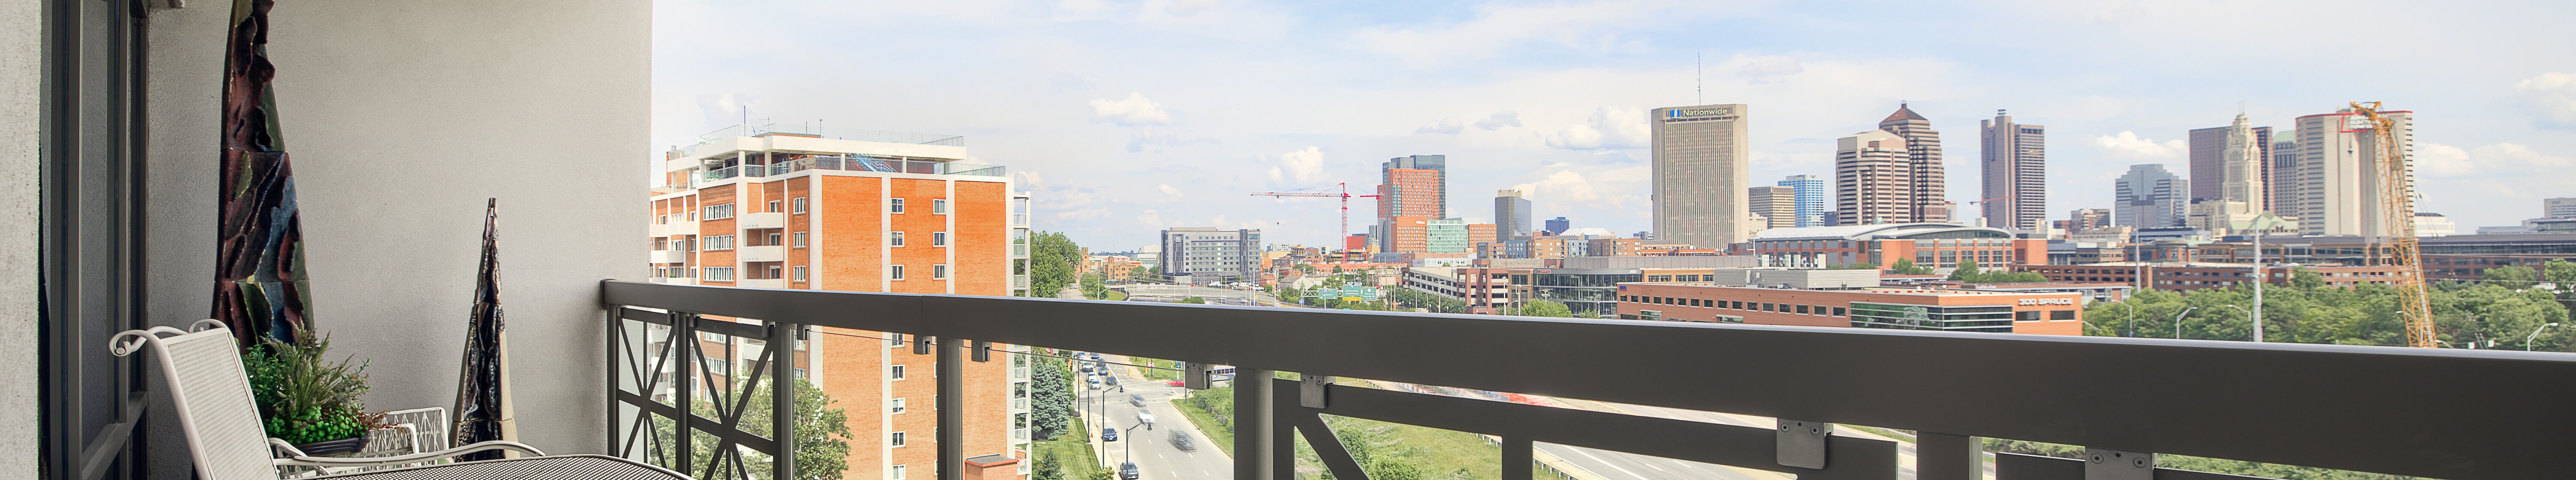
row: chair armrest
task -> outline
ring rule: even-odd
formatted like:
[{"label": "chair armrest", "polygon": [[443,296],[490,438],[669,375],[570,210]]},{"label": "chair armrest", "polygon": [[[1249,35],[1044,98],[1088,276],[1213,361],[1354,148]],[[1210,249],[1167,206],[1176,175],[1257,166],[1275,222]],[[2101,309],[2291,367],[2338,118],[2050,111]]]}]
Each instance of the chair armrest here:
[{"label": "chair armrest", "polygon": [[342,458],[308,456],[279,440],[271,439],[271,444],[283,446],[291,452],[290,457],[271,460],[274,466],[371,466],[409,463],[451,457],[471,453],[493,450],[516,451],[533,456],[544,456],[543,452],[529,445],[510,441],[487,441],[439,451],[387,457]]}]

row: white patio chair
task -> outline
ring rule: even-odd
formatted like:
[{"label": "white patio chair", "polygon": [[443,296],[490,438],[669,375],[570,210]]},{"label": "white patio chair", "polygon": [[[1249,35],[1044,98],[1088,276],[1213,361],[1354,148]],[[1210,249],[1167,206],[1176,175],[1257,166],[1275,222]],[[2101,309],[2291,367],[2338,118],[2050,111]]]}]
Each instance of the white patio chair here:
[{"label": "white patio chair", "polygon": [[[200,477],[207,480],[278,480],[285,477],[279,466],[334,467],[369,467],[413,464],[490,450],[516,451],[536,457],[441,464],[322,477],[340,479],[534,478],[687,480],[685,476],[665,469],[619,458],[595,455],[546,456],[536,448],[516,442],[490,441],[423,453],[371,458],[310,457],[281,439],[266,438],[236,342],[220,321],[209,319],[190,325],[195,333],[167,327],[125,331],[110,338],[109,350],[118,357],[128,355],[146,346],[158,353],[176,413]],[[276,448],[285,458],[272,457],[269,448]]]}]

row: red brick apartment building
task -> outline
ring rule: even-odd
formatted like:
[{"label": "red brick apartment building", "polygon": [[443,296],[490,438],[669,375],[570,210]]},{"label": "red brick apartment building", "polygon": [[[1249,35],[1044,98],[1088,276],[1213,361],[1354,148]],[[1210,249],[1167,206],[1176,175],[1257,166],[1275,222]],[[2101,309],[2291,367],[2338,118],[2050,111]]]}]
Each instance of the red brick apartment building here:
[{"label": "red brick apartment building", "polygon": [[2011,292],[1886,288],[1839,290],[1786,289],[1686,283],[1620,283],[1618,313],[1622,319],[1809,326],[1879,328],[1976,332],[2081,335],[2083,294],[2068,292]]},{"label": "red brick apartment building", "polygon": [[[1027,195],[1016,193],[1002,166],[968,164],[962,137],[779,125],[732,127],[702,136],[702,143],[666,154],[663,182],[650,198],[651,276],[655,282],[764,288],[1005,296],[1023,293],[1026,285]],[[887,333],[821,327],[796,358],[804,374],[845,410],[857,446],[848,457],[851,478],[898,478],[932,474],[936,451],[933,355],[919,355]],[[1026,355],[1009,354],[964,366],[968,424],[979,427],[965,434],[967,454],[995,456],[981,476],[988,479],[1024,478],[1028,467]],[[1023,346],[1002,346],[1005,351],[1027,351]]]}]

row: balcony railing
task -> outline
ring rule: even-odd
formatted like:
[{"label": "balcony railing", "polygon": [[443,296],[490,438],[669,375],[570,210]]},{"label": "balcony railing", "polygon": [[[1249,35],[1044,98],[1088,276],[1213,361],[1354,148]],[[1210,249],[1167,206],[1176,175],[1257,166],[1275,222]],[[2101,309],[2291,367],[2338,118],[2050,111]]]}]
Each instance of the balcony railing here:
[{"label": "balcony railing", "polygon": [[766,165],[739,165],[703,171],[698,176],[698,183],[703,183],[737,177],[763,177],[785,175],[792,172],[817,169],[832,170],[942,175],[1007,176],[1007,168],[1002,166],[943,161],[912,160],[858,156],[820,156],[792,160]]},{"label": "balcony railing", "polygon": [[[2576,354],[2380,347],[1400,313],[1019,298],[702,287],[611,281],[603,283],[603,299],[618,308],[609,358],[631,355],[635,334],[668,324],[778,342],[804,325],[905,333],[938,346],[939,470],[962,472],[960,372],[970,344],[1007,343],[1235,366],[1244,378],[1272,379],[1273,372],[1300,372],[1304,380],[1242,382],[1234,388],[1235,479],[1294,479],[1287,435],[1304,435],[1336,478],[1366,479],[1318,416],[1329,414],[1497,436],[1505,466],[1531,462],[1533,441],[1796,474],[1801,480],[1898,478],[1900,447],[1894,442],[1828,434],[1833,423],[1916,431],[1916,479],[1962,480],[1981,476],[1979,436],[2078,445],[2134,464],[1997,453],[1995,473],[2000,480],[2104,478],[2231,478],[2153,466],[2158,453],[2450,479],[2569,478],[2576,410],[2566,408],[2566,385],[2576,385]],[[1334,377],[1775,417],[1780,430],[1331,384]],[[793,445],[734,430],[723,419],[673,419],[686,406],[662,403],[621,384],[610,409],[618,426],[676,422],[750,451],[775,452]],[[617,453],[641,456],[636,434],[619,433]],[[764,319],[761,325],[693,320],[699,314]],[[1528,480],[1528,468],[1502,468],[1503,480]],[[626,376],[642,367],[621,364],[610,374]]]}]

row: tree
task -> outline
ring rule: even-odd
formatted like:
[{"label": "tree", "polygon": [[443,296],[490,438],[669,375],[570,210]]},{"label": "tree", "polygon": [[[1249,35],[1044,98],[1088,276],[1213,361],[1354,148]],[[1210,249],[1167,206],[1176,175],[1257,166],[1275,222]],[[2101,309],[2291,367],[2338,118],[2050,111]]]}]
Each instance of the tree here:
[{"label": "tree", "polygon": [[1046,298],[1053,298],[1058,296],[1066,286],[1074,284],[1077,280],[1075,271],[1081,260],[1079,247],[1062,232],[1033,232],[1030,236],[1031,247],[1028,262],[1029,288],[1027,296]]},{"label": "tree", "polygon": [[1964,281],[1968,278],[1974,277],[1982,273],[1978,266],[1977,262],[1970,260],[1961,260],[1948,278],[1949,280]]},{"label": "tree", "polygon": [[[808,380],[798,379],[792,382],[796,398],[790,418],[795,424],[795,480],[839,480],[848,468],[846,457],[850,454],[848,419],[843,409],[832,407],[834,400]],[[718,400],[741,402],[744,410],[736,428],[742,431],[766,436],[771,430],[771,388],[761,388],[745,382],[744,388],[751,390],[748,400],[741,398],[744,392],[737,390],[713,396],[714,400],[704,400],[692,404],[697,415],[708,418],[723,418],[714,403]],[[697,459],[728,458],[715,455],[719,440],[711,434],[693,430],[692,448]],[[756,459],[746,454],[743,459],[752,479],[767,479],[770,471],[767,459]],[[655,422],[661,427],[659,439],[675,438],[669,422]]]},{"label": "tree", "polygon": [[2292,287],[2300,289],[2311,289],[2322,288],[2325,284],[2322,275],[2307,267],[2295,267],[2291,274],[2290,283]]},{"label": "tree", "polygon": [[1558,302],[1543,300],[1529,300],[1519,311],[1520,316],[1570,318],[1576,317],[1566,305]]},{"label": "tree", "polygon": [[1108,297],[1109,290],[1106,285],[1106,275],[1099,273],[1085,273],[1081,278],[1080,287],[1086,299],[1104,299]]},{"label": "tree", "polygon": [[1947,279],[1969,283],[2006,283],[2043,282],[2047,281],[2046,276],[2031,272],[1985,271],[1979,269],[1974,261],[1963,260]]},{"label": "tree", "polygon": [[1910,259],[1899,259],[1888,272],[1895,274],[1908,275],[1921,275],[1933,273],[1933,269],[1917,265]]},{"label": "tree", "polygon": [[1051,440],[1070,429],[1069,419],[1073,411],[1074,396],[1071,371],[1065,359],[1051,356],[1032,355],[1027,357],[1032,362],[1031,383],[1031,421],[1033,425],[1033,436],[1035,440]]},{"label": "tree", "polygon": [[1188,296],[1176,303],[1199,304],[1203,304],[1207,303],[1204,298],[1196,296]]},{"label": "tree", "polygon": [[2514,290],[2519,290],[2530,288],[2538,279],[2539,273],[2530,267],[2517,265],[2504,267],[2485,269],[2482,273],[2482,279],[2492,285]]}]

